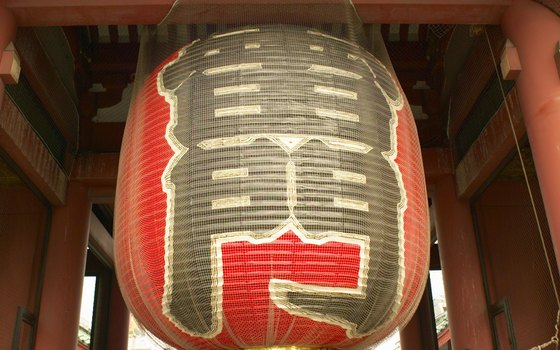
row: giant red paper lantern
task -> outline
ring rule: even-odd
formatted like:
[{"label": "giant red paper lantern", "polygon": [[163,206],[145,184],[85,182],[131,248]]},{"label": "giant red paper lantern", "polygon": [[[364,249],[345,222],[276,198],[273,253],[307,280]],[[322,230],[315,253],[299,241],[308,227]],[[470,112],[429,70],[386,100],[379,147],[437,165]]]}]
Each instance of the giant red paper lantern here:
[{"label": "giant red paper lantern", "polygon": [[419,301],[427,271],[428,233],[426,194],[419,145],[412,113],[396,82],[381,62],[359,46],[305,27],[272,25],[238,29],[196,41],[167,58],[145,81],[132,106],[123,141],[116,199],[115,253],[119,283],[131,312],[155,335],[178,348],[227,349],[280,345],[343,348],[372,344],[406,322]]}]

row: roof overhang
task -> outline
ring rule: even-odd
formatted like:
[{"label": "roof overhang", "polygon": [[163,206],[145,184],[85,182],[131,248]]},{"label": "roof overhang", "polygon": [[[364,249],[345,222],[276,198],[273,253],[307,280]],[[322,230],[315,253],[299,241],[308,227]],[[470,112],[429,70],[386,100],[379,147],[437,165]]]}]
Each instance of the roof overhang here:
[{"label": "roof overhang", "polygon": [[[5,0],[6,7],[14,13],[19,26],[58,26],[112,24],[157,24],[162,20],[171,8],[173,0],[53,0]],[[359,15],[365,23],[414,23],[437,24],[499,24],[503,14],[514,0],[354,0],[353,2]],[[243,5],[270,6],[277,4],[296,4],[300,3],[309,5],[310,1],[300,0],[187,0],[182,3],[190,9],[184,23],[212,23],[212,18],[216,18],[215,14],[209,15],[208,8],[218,8],[230,21],[235,21],[235,8]],[[337,0],[322,0],[333,3]]]}]

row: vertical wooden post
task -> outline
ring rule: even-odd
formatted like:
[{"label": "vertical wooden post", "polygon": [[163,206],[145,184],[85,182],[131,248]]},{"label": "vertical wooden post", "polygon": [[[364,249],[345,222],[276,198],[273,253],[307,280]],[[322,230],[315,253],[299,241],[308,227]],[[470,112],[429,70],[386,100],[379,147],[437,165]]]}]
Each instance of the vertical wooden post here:
[{"label": "vertical wooden post", "polygon": [[557,261],[560,262],[560,78],[555,59],[555,55],[560,37],[560,17],[547,8],[533,1],[525,0],[518,0],[507,10],[503,18],[502,27],[506,36],[510,39],[517,49],[521,65],[521,70],[517,83],[521,106],[538,177],[556,256]]},{"label": "vertical wooden post", "polygon": [[458,198],[456,194],[454,177],[449,175],[443,178],[436,183],[432,201],[435,211],[435,222],[438,235],[438,242],[448,313],[448,317],[453,349],[492,349],[493,345],[480,263],[469,203]]},{"label": "vertical wooden post", "polygon": [[65,349],[76,349],[81,303],[82,288],[86,262],[89,227],[89,217],[91,210],[91,204],[88,198],[87,189],[78,183],[70,183],[66,206],[53,208],[52,227],[48,246],[45,270],[45,279],[41,298],[36,345],[36,350]]}]

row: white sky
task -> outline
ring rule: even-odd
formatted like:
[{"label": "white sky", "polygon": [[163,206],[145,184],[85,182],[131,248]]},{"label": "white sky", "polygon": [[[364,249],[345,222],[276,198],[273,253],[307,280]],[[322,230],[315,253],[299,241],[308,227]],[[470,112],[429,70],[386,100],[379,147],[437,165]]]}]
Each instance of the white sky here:
[{"label": "white sky", "polygon": [[445,298],[444,292],[444,288],[442,276],[442,272],[440,270],[438,271],[430,271],[430,279],[433,298]]},{"label": "white sky", "polygon": [[85,276],[84,279],[82,295],[82,299],[80,317],[80,324],[85,326],[91,328],[95,295],[96,277],[94,276]]}]

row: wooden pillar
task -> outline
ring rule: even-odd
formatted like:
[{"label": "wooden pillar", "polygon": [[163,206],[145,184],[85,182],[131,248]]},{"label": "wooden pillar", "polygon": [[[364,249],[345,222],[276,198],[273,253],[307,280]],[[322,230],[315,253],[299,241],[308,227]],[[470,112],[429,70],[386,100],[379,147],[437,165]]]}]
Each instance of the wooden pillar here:
[{"label": "wooden pillar", "polygon": [[126,350],[128,346],[128,342],[129,324],[130,314],[121,294],[116,278],[113,278],[111,296],[109,316],[109,324],[107,340],[107,350]]},{"label": "wooden pillar", "polygon": [[87,251],[89,224],[89,217],[91,210],[91,204],[88,198],[87,189],[78,183],[71,183],[68,190],[67,205],[60,207],[55,207],[53,211],[52,226],[48,246],[45,270],[45,278],[41,300],[36,345],[36,350],[69,349],[76,349],[81,302],[81,298]]},{"label": "wooden pillar", "polygon": [[4,50],[8,44],[8,43],[12,41],[15,36],[16,30],[16,25],[15,20],[11,12],[6,8],[0,5],[0,49]]},{"label": "wooden pillar", "polygon": [[400,339],[400,350],[412,350],[421,349],[422,339],[420,319],[419,315],[417,310],[409,322],[404,328],[399,331]]},{"label": "wooden pillar", "polygon": [[[12,14],[8,9],[1,5],[0,6],[0,60],[1,62],[3,52],[7,45],[12,41],[15,36],[16,30],[16,24],[14,18]],[[2,101],[4,96],[4,82],[0,77],[0,106],[2,105]]]},{"label": "wooden pillar", "polygon": [[416,350],[420,349],[425,350],[437,350],[437,333],[436,335],[433,305],[430,282],[428,278],[428,282],[418,307],[410,321],[404,328],[400,330],[400,342],[401,350]]},{"label": "wooden pillar", "polygon": [[521,72],[517,81],[517,85],[521,106],[538,177],[556,256],[558,262],[560,262],[560,106],[560,87],[559,68],[556,64],[555,58],[560,59],[557,48],[560,40],[560,17],[545,7],[533,1],[525,0],[520,0],[515,2],[506,12],[503,18],[502,27],[506,35],[513,43],[517,49],[521,65]]},{"label": "wooden pillar", "polygon": [[442,178],[436,183],[432,198],[435,211],[435,221],[438,238],[438,244],[445,290],[449,324],[453,349],[493,349],[490,324],[488,315],[480,263],[469,203],[457,198],[454,177],[449,175]]}]

